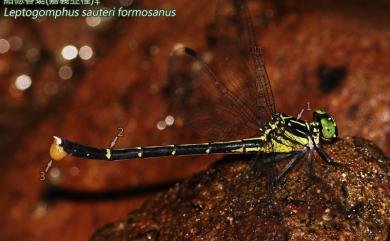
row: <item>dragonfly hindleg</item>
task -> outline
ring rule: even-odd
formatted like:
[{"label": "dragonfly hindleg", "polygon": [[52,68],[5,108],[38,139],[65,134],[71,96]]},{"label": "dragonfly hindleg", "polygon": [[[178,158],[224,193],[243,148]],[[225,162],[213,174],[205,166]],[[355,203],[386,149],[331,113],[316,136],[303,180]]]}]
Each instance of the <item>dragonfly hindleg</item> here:
[{"label": "dragonfly hindleg", "polygon": [[294,167],[298,160],[299,160],[305,155],[306,151],[306,149],[304,150],[299,152],[295,154],[291,160],[286,164],[275,179],[272,184],[273,187],[275,187],[277,183],[281,180],[289,170]]},{"label": "dragonfly hindleg", "polygon": [[269,163],[273,163],[287,159],[295,155],[300,152],[293,152],[289,153],[281,153],[275,154],[268,156],[261,161],[265,164]]}]

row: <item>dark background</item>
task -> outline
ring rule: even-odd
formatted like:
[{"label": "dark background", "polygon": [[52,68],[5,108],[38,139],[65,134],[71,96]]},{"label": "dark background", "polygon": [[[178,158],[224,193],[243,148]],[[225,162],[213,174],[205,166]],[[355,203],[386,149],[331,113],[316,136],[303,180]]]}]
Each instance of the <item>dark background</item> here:
[{"label": "dark background", "polygon": [[[169,143],[175,128],[157,129],[156,124],[167,116],[169,99],[165,96],[167,58],[176,43],[183,43],[202,52],[207,49],[205,26],[212,21],[214,1],[173,1],[147,0],[103,3],[112,6],[129,5],[134,8],[177,9],[177,16],[149,18],[138,17],[101,19],[100,25],[90,27],[84,18],[41,19],[37,20],[0,18],[0,35],[3,51],[0,55],[0,165],[0,240],[87,240],[98,227],[125,216],[127,212],[140,206],[147,197],[170,186],[174,182],[206,168],[217,157],[163,158],[115,163],[89,161],[68,157],[59,162],[54,162],[44,181],[40,181],[40,172],[44,170],[50,159],[48,152],[53,134],[97,146],[108,147],[118,131],[118,126],[125,129],[116,146],[121,147]],[[283,1],[249,1],[248,6],[252,14],[258,43],[265,49],[265,61],[279,111],[295,115],[310,102],[312,108],[322,107],[329,111],[337,122],[341,136],[361,136],[377,143],[386,154],[390,153],[390,39],[390,6],[388,1]],[[67,62],[61,55],[62,48],[68,45],[80,46],[89,45],[93,50],[93,57],[87,61],[77,57]],[[14,82],[22,74],[28,74],[33,82],[27,90],[18,90]],[[57,72],[65,65],[72,69],[72,78],[62,79]],[[310,120],[310,112],[304,115]]]}]

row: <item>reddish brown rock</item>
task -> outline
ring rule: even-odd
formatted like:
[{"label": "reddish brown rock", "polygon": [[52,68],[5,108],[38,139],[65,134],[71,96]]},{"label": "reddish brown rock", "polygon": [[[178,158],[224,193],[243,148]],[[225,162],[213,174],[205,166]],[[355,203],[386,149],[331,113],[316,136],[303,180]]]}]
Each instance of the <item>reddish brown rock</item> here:
[{"label": "reddish brown rock", "polygon": [[138,210],[130,212],[126,219],[110,224],[99,230],[93,237],[92,241],[145,240],[302,240],[386,240],[390,237],[390,161],[373,143],[357,138],[346,138],[326,147],[327,151],[338,164],[329,165],[317,158],[315,165],[316,178],[309,178],[305,173],[305,163],[303,159],[271,193],[267,188],[269,177],[269,168],[262,166],[259,162],[244,161],[239,158],[226,158],[214,164],[207,170],[182,183],[178,184],[166,192],[161,193],[148,201]]}]

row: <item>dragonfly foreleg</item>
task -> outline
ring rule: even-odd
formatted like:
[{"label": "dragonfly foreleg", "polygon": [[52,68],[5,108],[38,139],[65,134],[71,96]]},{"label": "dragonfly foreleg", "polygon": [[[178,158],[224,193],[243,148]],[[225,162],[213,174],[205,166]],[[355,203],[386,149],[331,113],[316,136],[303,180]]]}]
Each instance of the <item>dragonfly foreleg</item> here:
[{"label": "dragonfly foreleg", "polygon": [[319,155],[323,160],[329,164],[334,164],[334,162],[326,153],[322,148],[320,145],[316,145],[315,148]]}]

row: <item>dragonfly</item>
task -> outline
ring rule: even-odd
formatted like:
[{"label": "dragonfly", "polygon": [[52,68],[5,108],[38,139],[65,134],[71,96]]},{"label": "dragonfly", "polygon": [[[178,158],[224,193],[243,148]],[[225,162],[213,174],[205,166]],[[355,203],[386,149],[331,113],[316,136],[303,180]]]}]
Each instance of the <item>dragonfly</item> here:
[{"label": "dragonfly", "polygon": [[[251,17],[245,3],[241,0],[219,0],[216,10],[214,22],[206,28],[210,31],[207,40],[213,54],[209,60],[192,49],[184,46],[176,48],[171,54],[168,60],[168,77],[169,85],[173,86],[169,94],[173,100],[172,109],[177,110],[177,119],[181,118],[183,125],[203,137],[207,141],[190,144],[178,144],[154,146],[143,146],[120,149],[116,148],[101,148],[85,145],[55,136],[49,152],[53,160],[62,160],[67,154],[80,158],[111,161],[170,156],[208,155],[213,154],[252,154],[254,158],[266,163],[274,163],[289,159],[288,163],[282,168],[275,179],[277,183],[296,163],[306,155],[308,175],[312,173],[315,151],[326,163],[330,164],[334,162],[323,149],[322,145],[336,140],[338,136],[337,125],[333,118],[323,108],[313,111],[313,121],[307,121],[297,117],[276,112],[275,103],[269,79],[265,67],[262,49],[257,45]],[[268,157],[260,159],[259,154]]]}]

